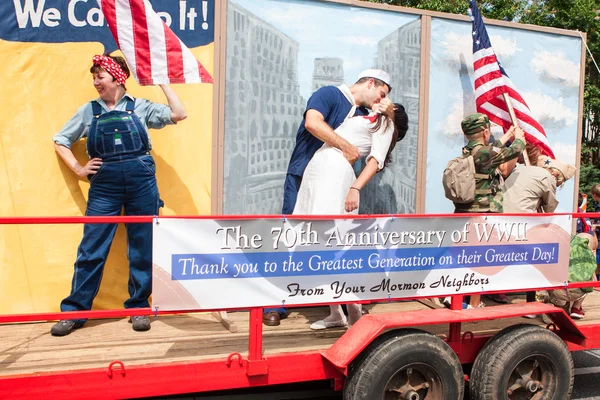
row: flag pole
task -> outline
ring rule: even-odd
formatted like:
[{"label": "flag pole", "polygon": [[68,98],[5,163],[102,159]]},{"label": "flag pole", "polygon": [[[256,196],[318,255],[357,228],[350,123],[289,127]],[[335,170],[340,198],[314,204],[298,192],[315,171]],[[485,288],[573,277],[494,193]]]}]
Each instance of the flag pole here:
[{"label": "flag pole", "polygon": [[[511,102],[509,98],[507,93],[502,93],[503,97],[510,115],[513,126],[518,127],[519,127],[518,121]],[[522,153],[524,161],[524,162],[526,166],[530,166],[531,165],[527,152],[526,148]]]}]

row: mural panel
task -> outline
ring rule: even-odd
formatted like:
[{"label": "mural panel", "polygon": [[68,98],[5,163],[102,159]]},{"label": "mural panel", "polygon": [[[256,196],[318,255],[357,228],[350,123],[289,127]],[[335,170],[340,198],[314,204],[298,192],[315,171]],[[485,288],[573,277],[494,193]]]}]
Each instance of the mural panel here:
[{"label": "mural panel", "polygon": [[[409,213],[415,211],[415,201],[420,59],[420,21],[419,16],[312,1],[246,0],[229,0],[227,18],[224,161],[224,214],[276,214],[281,212],[284,179],[298,128],[302,120],[307,100],[314,91],[325,85],[353,84],[361,71],[370,68],[384,69],[390,74],[392,88],[391,99],[404,105],[408,112],[410,128],[405,138],[395,149],[393,163],[371,181],[361,194],[360,213]],[[359,161],[354,168],[359,172],[364,162]]]},{"label": "mural panel", "polygon": [[[576,37],[487,25],[490,40],[499,60],[519,92],[528,104],[534,117],[544,128],[556,158],[576,166],[580,76],[581,39]],[[462,147],[466,144],[460,126],[463,117],[476,112],[474,88],[471,23],[433,18],[431,24],[430,78],[425,213],[449,213],[454,211],[454,205],[445,198],[441,182],[443,170],[450,159],[460,155]],[[574,210],[573,198],[575,179],[570,179],[556,192],[560,205],[555,212],[569,212]],[[502,136],[502,129],[492,126],[492,135]]]}]

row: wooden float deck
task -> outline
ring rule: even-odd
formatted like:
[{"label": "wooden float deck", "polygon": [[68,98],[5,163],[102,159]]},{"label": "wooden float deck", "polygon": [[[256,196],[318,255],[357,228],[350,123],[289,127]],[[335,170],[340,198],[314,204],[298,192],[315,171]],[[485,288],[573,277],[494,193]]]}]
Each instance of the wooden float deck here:
[{"label": "wooden float deck", "polygon": [[[120,360],[126,365],[140,365],[161,363],[225,359],[231,352],[239,352],[246,357],[248,348],[249,312],[231,312],[228,317],[238,326],[238,333],[230,333],[208,313],[152,317],[152,330],[145,332],[133,332],[127,318],[117,319],[91,320],[83,327],[64,337],[52,337],[49,332],[53,322],[39,323],[20,323],[0,325],[0,376],[76,370],[107,367],[110,362]],[[327,315],[327,307],[292,309],[288,318],[283,320],[279,327],[263,327],[263,347],[266,358],[271,354],[320,350],[327,349],[347,330],[341,327],[324,331],[313,331],[309,329],[310,323]],[[520,323],[532,323],[543,324],[541,318],[534,319],[513,318],[493,321],[483,321],[463,324],[462,331],[472,331],[475,335],[492,333],[508,325]],[[428,301],[407,301],[403,302],[379,303],[366,306],[372,314],[421,310],[425,311],[434,306]],[[586,317],[576,323],[583,325],[600,323],[600,292],[594,291],[584,301]],[[420,328],[442,336],[448,333],[448,325],[431,325]],[[523,296],[510,296],[513,303],[523,302]],[[486,300],[488,307],[493,307],[494,301]]]}]

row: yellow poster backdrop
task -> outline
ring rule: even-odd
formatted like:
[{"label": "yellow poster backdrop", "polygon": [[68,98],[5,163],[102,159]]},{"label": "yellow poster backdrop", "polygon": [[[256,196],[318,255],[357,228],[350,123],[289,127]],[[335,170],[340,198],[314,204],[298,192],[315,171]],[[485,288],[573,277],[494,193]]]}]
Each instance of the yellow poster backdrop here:
[{"label": "yellow poster backdrop", "polygon": [[[0,133],[0,217],[27,216],[81,216],[85,214],[89,183],[78,179],[54,152],[52,138],[83,103],[97,98],[89,70],[93,55],[104,53],[102,43],[82,42],[43,43],[0,40],[0,99],[2,118]],[[61,300],[69,294],[76,252],[83,230],[83,224],[32,224],[4,225],[0,226],[0,314],[7,314],[58,311]],[[188,116],[186,120],[160,130],[149,130],[157,169],[157,178],[161,198],[165,203],[161,215],[195,215],[210,214],[212,115],[213,111],[213,84],[178,84],[171,86],[182,101]],[[112,245],[99,292],[94,302],[94,309],[121,308],[127,297],[128,266],[125,228],[120,225]],[[127,90],[132,96],[167,104],[159,86],[140,86],[131,77],[127,82]],[[190,49],[201,64],[214,76],[214,44],[210,43]],[[82,165],[87,161],[84,140],[73,144],[73,151]],[[117,51],[112,55],[122,55]]]}]

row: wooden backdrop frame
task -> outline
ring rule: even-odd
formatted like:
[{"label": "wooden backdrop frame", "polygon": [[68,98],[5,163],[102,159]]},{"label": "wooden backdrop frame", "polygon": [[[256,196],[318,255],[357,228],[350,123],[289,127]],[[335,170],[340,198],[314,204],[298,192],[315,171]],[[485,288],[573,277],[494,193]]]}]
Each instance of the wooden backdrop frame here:
[{"label": "wooden backdrop frame", "polygon": [[[317,2],[330,3],[370,9],[392,11],[407,14],[419,15],[421,19],[421,50],[419,116],[416,182],[416,194],[415,213],[424,213],[426,190],[425,184],[426,176],[428,122],[429,100],[431,29],[431,18],[438,18],[460,21],[470,22],[470,18],[465,15],[460,15],[354,0],[312,0]],[[215,50],[213,114],[212,172],[211,195],[211,211],[213,215],[221,215],[223,211],[224,165],[224,119],[225,97],[226,51],[227,0],[215,0],[215,33],[214,46]],[[496,20],[483,18],[487,26],[495,26],[575,37],[580,37],[582,41],[580,73],[580,86],[576,152],[580,155],[581,148],[585,67],[586,49],[586,34],[576,31]],[[577,205],[579,181],[579,172],[575,177],[574,204]],[[580,168],[580,157],[576,158],[576,166],[578,172]]]}]

